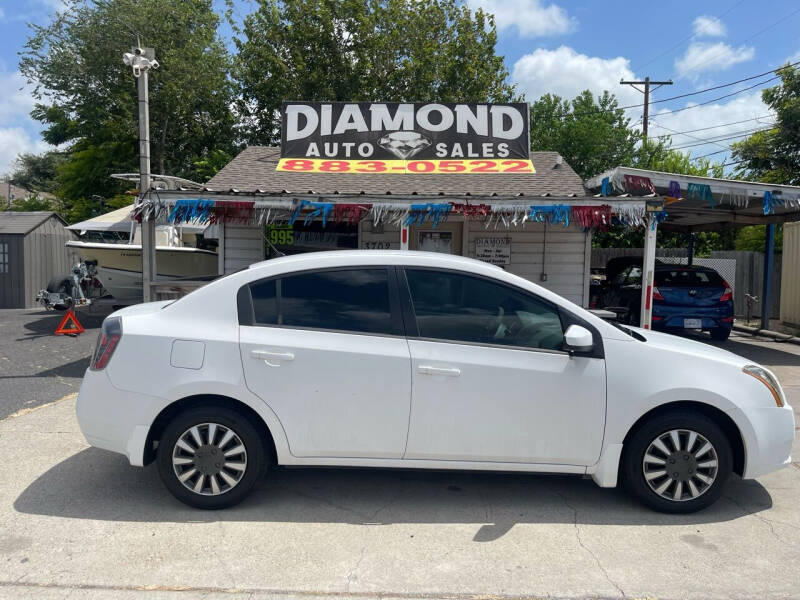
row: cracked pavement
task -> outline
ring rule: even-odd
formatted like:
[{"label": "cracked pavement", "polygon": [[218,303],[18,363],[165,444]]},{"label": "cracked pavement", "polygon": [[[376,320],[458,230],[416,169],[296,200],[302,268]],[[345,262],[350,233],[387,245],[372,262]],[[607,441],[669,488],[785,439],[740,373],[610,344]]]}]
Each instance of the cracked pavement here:
[{"label": "cracked pavement", "polygon": [[[30,387],[29,410],[7,410],[0,422],[4,469],[0,469],[0,598],[166,599],[205,598],[210,600],[360,598],[406,599],[547,598],[771,599],[800,597],[800,464],[752,482],[733,477],[721,500],[708,510],[692,515],[662,515],[641,507],[620,490],[605,490],[580,477],[513,474],[339,469],[276,469],[241,506],[218,512],[197,511],[179,504],[163,489],[154,468],[132,469],[122,457],[86,446],[74,418],[74,395],[59,385]],[[800,347],[736,336],[722,345],[771,367],[784,383],[791,404],[800,407]],[[4,403],[10,388],[2,384],[0,402]]]}]

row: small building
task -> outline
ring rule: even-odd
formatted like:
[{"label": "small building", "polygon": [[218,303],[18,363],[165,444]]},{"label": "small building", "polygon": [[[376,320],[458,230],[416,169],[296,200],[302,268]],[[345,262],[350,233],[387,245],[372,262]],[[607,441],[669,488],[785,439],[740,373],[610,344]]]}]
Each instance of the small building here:
[{"label": "small building", "polygon": [[0,215],[0,308],[30,308],[36,305],[35,299],[38,292],[47,286],[50,279],[70,272],[72,265],[65,244],[69,240],[74,238],[73,233],[66,229],[66,222],[54,212],[22,212],[2,211]]}]

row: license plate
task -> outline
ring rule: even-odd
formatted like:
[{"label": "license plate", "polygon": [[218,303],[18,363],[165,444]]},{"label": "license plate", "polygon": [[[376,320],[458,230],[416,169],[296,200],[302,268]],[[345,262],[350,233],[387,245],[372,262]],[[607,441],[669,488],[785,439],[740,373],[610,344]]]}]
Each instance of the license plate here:
[{"label": "license plate", "polygon": [[700,329],[702,326],[702,319],[684,319],[684,328],[689,329]]}]

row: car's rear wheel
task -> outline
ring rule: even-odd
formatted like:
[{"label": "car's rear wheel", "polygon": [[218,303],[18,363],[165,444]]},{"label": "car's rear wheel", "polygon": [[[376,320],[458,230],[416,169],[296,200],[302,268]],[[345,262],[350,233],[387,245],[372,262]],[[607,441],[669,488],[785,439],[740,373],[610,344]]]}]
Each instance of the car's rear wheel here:
[{"label": "car's rear wheel", "polygon": [[623,459],[624,483],[644,504],[658,511],[672,513],[691,513],[707,507],[715,502],[720,496],[732,470],[732,452],[729,441],[720,427],[708,417],[700,413],[685,411],[677,411],[656,416],[640,426],[626,445]]},{"label": "car's rear wheel", "polygon": [[189,410],[176,416],[166,427],[159,443],[157,461],[160,476],[168,490],[178,499],[191,506],[204,509],[219,509],[237,504],[248,495],[258,480],[265,463],[265,454],[262,441],[253,425],[239,413],[228,409],[210,406],[205,406]]},{"label": "car's rear wheel", "polygon": [[722,327],[718,328],[710,329],[710,334],[712,339],[718,341],[723,341],[728,339],[731,333],[731,329]]}]

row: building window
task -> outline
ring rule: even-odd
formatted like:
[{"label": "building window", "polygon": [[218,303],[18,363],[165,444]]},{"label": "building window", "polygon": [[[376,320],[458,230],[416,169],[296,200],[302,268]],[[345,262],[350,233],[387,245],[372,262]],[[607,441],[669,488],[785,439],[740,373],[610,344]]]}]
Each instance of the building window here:
[{"label": "building window", "polygon": [[8,273],[9,254],[8,251],[8,243],[0,243],[0,273]]}]

